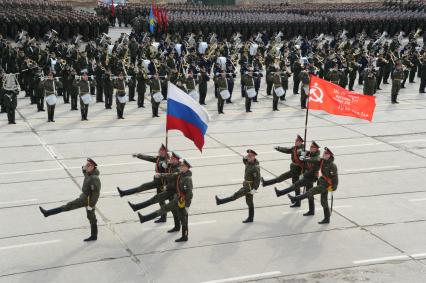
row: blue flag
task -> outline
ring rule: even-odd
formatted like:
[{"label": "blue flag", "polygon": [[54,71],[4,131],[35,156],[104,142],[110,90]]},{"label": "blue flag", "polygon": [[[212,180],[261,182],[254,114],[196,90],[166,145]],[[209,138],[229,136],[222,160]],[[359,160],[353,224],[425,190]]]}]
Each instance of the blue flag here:
[{"label": "blue flag", "polygon": [[155,23],[154,15],[153,13],[153,9],[152,5],[151,5],[149,17],[149,21],[150,31],[152,33],[154,33]]}]

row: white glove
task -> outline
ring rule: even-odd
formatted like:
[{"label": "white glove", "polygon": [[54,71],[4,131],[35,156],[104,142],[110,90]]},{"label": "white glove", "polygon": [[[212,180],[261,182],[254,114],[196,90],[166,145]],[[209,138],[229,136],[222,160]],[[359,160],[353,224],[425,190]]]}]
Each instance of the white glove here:
[{"label": "white glove", "polygon": [[253,188],[250,192],[250,194],[254,195],[257,191],[254,189]]},{"label": "white glove", "polygon": [[87,211],[91,211],[95,209],[96,208],[88,206],[86,207]]},{"label": "white glove", "polygon": [[189,213],[189,207],[185,207],[186,212]]},{"label": "white glove", "polygon": [[154,176],[154,178],[160,178],[160,176],[157,172]]},{"label": "white glove", "polygon": [[302,151],[301,154],[301,156],[306,157],[306,153],[307,155],[306,151]]},{"label": "white glove", "polygon": [[167,166],[167,162],[162,162],[162,165],[161,163],[162,168],[167,169],[168,165]]},{"label": "white glove", "polygon": [[305,156],[303,155],[302,155],[298,158],[302,161],[306,160],[305,159]]},{"label": "white glove", "polygon": [[94,80],[94,76],[92,75],[89,77],[93,80]]}]

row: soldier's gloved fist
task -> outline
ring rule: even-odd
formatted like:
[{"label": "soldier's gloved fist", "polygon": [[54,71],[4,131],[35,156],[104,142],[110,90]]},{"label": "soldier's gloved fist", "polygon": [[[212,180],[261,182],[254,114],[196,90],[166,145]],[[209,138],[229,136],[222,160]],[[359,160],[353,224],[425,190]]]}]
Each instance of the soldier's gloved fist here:
[{"label": "soldier's gloved fist", "polygon": [[167,169],[168,165],[167,166],[167,162],[162,162],[162,165],[161,163],[162,168]]},{"label": "soldier's gloved fist", "polygon": [[250,192],[250,194],[254,195],[257,191],[254,189],[253,188]]},{"label": "soldier's gloved fist", "polygon": [[302,161],[306,160],[305,159],[305,156],[302,155],[298,158]]},{"label": "soldier's gloved fist", "polygon": [[301,154],[301,156],[306,157],[306,153],[307,155],[306,151],[302,151]]},{"label": "soldier's gloved fist", "polygon": [[189,207],[185,207],[186,212],[189,213]]},{"label": "soldier's gloved fist", "polygon": [[94,207],[87,206],[86,210],[87,208],[87,211],[91,211],[94,210]]}]

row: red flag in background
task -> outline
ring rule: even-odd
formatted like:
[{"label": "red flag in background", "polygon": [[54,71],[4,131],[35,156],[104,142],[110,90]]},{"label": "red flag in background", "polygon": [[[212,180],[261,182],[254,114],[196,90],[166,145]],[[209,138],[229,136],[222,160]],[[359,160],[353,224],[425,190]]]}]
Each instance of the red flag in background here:
[{"label": "red flag in background", "polygon": [[331,114],[354,117],[370,121],[371,123],[376,105],[375,101],[375,97],[356,93],[347,90],[339,86],[311,75],[310,80],[308,109],[323,110]]},{"label": "red flag in background", "polygon": [[112,0],[111,3],[111,13],[112,17],[115,17],[115,13],[114,0]]},{"label": "red flag in background", "polygon": [[162,22],[163,20],[164,29],[167,33],[168,29],[168,15],[167,10],[163,10],[163,17]]},{"label": "red flag in background", "polygon": [[162,17],[163,13],[161,8],[158,8],[158,16],[157,20],[158,28],[157,27],[158,32],[161,32],[163,23]]}]

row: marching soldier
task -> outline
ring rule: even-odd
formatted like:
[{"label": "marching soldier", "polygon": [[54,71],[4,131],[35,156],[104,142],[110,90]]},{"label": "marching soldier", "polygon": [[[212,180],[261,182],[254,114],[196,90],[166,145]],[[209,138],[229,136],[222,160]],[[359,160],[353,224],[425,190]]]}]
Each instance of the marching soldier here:
[{"label": "marching soldier", "polygon": [[82,192],[78,198],[60,207],[55,208],[48,210],[45,209],[40,206],[39,208],[42,214],[46,217],[60,213],[84,207],[86,207],[87,217],[89,220],[91,227],[91,236],[83,241],[96,241],[98,233],[97,221],[95,212],[95,208],[99,198],[100,194],[101,186],[101,182],[99,178],[99,172],[97,163],[92,159],[88,158],[85,166],[82,166],[82,170],[84,175],[83,185],[82,188]]},{"label": "marching soldier", "polygon": [[365,69],[362,75],[364,77],[363,92],[365,95],[369,95],[371,96],[375,94],[376,92],[377,80],[374,72],[372,68],[371,67],[366,69]]},{"label": "marching soldier", "polygon": [[337,167],[334,163],[334,154],[326,146],[322,158],[320,162],[320,173],[321,175],[318,181],[317,186],[309,190],[304,194],[296,197],[289,195],[288,196],[292,202],[300,201],[306,198],[313,198],[313,196],[317,194],[321,194],[321,204],[323,208],[324,214],[324,219],[317,223],[322,224],[326,224],[330,223],[330,219],[331,213],[328,204],[328,192],[331,191],[332,192],[336,190],[338,186],[338,174]]},{"label": "marching soldier", "polygon": [[[300,160],[304,162],[304,172],[302,178],[293,184],[288,188],[280,191],[276,187],[275,190],[277,197],[287,194],[300,188],[301,187],[305,186],[307,191],[311,190],[318,177],[318,173],[320,166],[320,154],[319,145],[314,141],[312,141],[309,152],[304,153],[300,156]],[[314,215],[315,211],[315,205],[314,200],[311,196],[309,199],[309,208],[308,212],[303,215],[306,216]]]},{"label": "marching soldier", "polygon": [[[304,165],[300,158],[301,155],[303,155],[303,147],[304,139],[298,134],[295,141],[295,145],[289,148],[285,147],[280,147],[278,146],[274,149],[280,152],[288,154],[291,154],[291,158],[292,162],[290,165],[290,170],[282,174],[276,178],[269,180],[265,181],[262,177],[261,179],[263,187],[269,186],[278,183],[282,182],[292,177],[292,183],[295,184],[299,179],[299,178],[302,173]],[[291,207],[300,207],[300,201],[290,206]],[[300,188],[295,189],[296,195],[300,195]]]},{"label": "marching soldier", "polygon": [[135,97],[136,81],[136,73],[134,67],[132,63],[130,63],[127,72],[127,76],[129,76],[128,84],[129,94],[129,101],[135,101]]},{"label": "marching soldier", "polygon": [[160,174],[159,173],[160,177],[166,177],[175,176],[176,182],[176,191],[173,200],[156,211],[147,215],[143,215],[138,212],[138,215],[141,223],[149,221],[172,210],[176,210],[179,218],[180,224],[182,227],[182,234],[181,238],[175,240],[175,242],[183,242],[188,241],[188,214],[190,206],[192,201],[193,195],[193,188],[191,166],[185,159],[180,163],[179,173]]},{"label": "marching soldier", "polygon": [[398,62],[397,64],[396,62],[396,67],[392,73],[391,77],[392,81],[391,94],[391,100],[392,104],[398,104],[397,97],[401,88],[401,85],[405,75],[403,69],[402,71],[402,66],[400,62]]},{"label": "marching soldier", "polygon": [[113,98],[114,84],[112,77],[112,73],[111,70],[107,70],[103,76],[103,88],[105,105],[105,109],[112,109]]},{"label": "marching soldier", "polygon": [[145,73],[143,69],[143,66],[140,66],[136,75],[137,84],[137,88],[138,98],[137,100],[138,108],[143,108],[145,107],[144,104],[146,89],[146,79]]},{"label": "marching soldier", "polygon": [[124,119],[124,110],[127,100],[128,102],[128,97],[126,94],[126,83],[124,78],[122,72],[120,72],[119,76],[114,82],[114,87],[116,90],[116,103],[117,115],[118,119]]},{"label": "marching soldier", "polygon": [[78,94],[79,96],[78,84],[76,83],[77,79],[76,80],[77,75],[76,71],[73,69],[71,72],[69,79],[70,85],[69,93],[71,102],[71,111],[77,111],[78,109]]},{"label": "marching soldier", "polygon": [[[143,202],[136,204],[128,203],[134,212],[144,208],[145,208],[156,203],[160,203],[160,207],[164,205],[166,200],[172,202],[176,193],[176,179],[174,173],[178,173],[180,166],[180,157],[173,151],[165,173],[172,174],[162,177],[159,175],[155,175],[155,178],[166,184],[166,190],[157,194],[149,199]],[[177,213],[177,209],[171,209],[174,220],[174,226],[168,233],[176,232],[180,231],[180,222]],[[160,219],[163,217],[162,215]]]},{"label": "marching soldier", "polygon": [[[162,144],[158,152],[158,156],[152,156],[141,154],[133,154],[133,157],[150,162],[155,163],[155,173],[166,173],[168,168],[168,161],[169,157],[167,152],[167,148]],[[117,187],[120,197],[137,193],[156,188],[158,194],[164,191],[165,184],[163,179],[158,178],[154,177],[153,181],[143,184],[135,188],[130,189],[126,190],[122,190],[118,187]],[[154,222],[158,223],[166,222],[166,215],[161,215],[161,218]],[[160,202],[160,206],[165,204],[164,201]]]},{"label": "marching soldier", "polygon": [[243,157],[243,162],[245,166],[245,173],[244,180],[242,188],[235,193],[230,197],[220,199],[219,197],[215,196],[216,200],[216,204],[219,205],[234,201],[239,198],[245,196],[246,202],[248,206],[249,212],[248,218],[242,222],[247,223],[253,222],[254,218],[254,210],[253,195],[257,190],[259,186],[260,182],[260,168],[258,160],[256,158],[257,154],[254,150],[248,149],[247,152],[247,156]]},{"label": "marching soldier", "polygon": [[280,96],[284,95],[283,94],[279,94],[278,91],[284,91],[281,86],[281,81],[280,72],[276,72],[271,74],[272,75],[273,91],[273,111],[279,111],[278,107],[279,97]]}]

